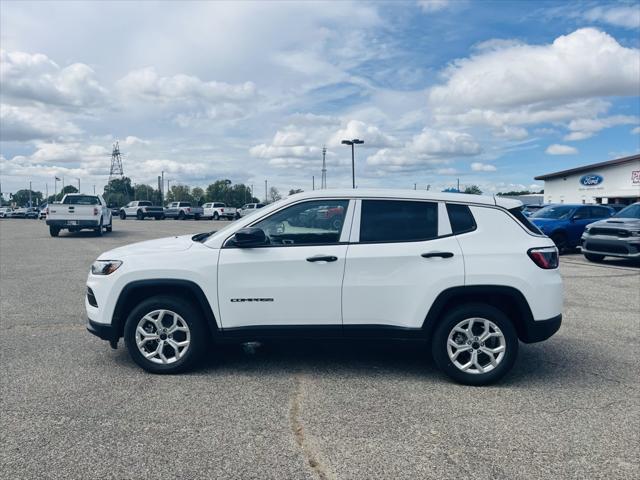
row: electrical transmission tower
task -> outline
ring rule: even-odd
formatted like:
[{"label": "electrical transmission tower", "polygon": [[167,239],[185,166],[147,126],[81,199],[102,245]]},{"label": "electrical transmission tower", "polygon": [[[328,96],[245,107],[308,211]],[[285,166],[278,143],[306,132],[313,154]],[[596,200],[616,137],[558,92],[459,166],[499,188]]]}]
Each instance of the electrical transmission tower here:
[{"label": "electrical transmission tower", "polygon": [[113,149],[111,157],[111,163],[109,179],[109,184],[112,179],[121,178],[124,176],[122,161],[121,155],[119,147],[119,142],[118,141],[113,145]]},{"label": "electrical transmission tower", "polygon": [[321,185],[321,189],[325,189],[327,188],[326,181],[326,152],[327,150],[325,146],[323,146],[322,153],[323,157],[322,168]]}]

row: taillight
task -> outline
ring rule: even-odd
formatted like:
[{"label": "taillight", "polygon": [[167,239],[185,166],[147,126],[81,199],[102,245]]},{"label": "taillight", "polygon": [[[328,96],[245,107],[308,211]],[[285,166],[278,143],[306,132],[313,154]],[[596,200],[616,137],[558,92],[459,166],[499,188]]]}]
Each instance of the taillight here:
[{"label": "taillight", "polygon": [[222,214],[224,212],[224,208],[222,208],[220,210]]},{"label": "taillight", "polygon": [[191,210],[191,208],[186,208],[187,212],[190,212]]},{"label": "taillight", "polygon": [[50,214],[49,213],[49,209],[47,206],[46,211],[46,215]]},{"label": "taillight", "polygon": [[558,268],[559,263],[559,259],[558,250],[556,247],[543,247],[539,248],[535,248],[529,249],[527,253],[537,266],[543,269],[553,269]]},{"label": "taillight", "polygon": [[94,207],[93,211],[93,215],[98,215],[98,208],[96,207]]}]

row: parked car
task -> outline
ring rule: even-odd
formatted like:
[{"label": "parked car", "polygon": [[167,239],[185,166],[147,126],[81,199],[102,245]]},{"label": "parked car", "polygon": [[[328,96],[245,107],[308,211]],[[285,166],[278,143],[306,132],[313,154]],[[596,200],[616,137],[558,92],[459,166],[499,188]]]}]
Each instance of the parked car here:
[{"label": "parked car", "polygon": [[[87,282],[86,306],[89,331],[116,346],[122,337],[131,357],[141,367],[153,373],[176,373],[194,366],[206,350],[226,341],[244,342],[279,337],[363,338],[414,339],[430,346],[437,365],[454,380],[467,384],[480,385],[496,381],[509,371],[517,358],[519,340],[529,343],[545,340],[559,330],[563,303],[562,280],[558,270],[558,251],[554,244],[522,215],[520,201],[497,197],[402,190],[326,190],[303,193],[265,207],[219,231],[154,240],[122,247],[101,254],[91,267]],[[317,212],[318,207],[344,211],[339,229],[291,225],[291,221],[307,211]]]},{"label": "parked car", "polygon": [[41,219],[47,218],[46,217],[48,205],[49,204],[44,204],[39,207],[39,214],[38,218]]},{"label": "parked car", "polygon": [[0,218],[6,218],[10,217],[13,210],[11,207],[0,207]]},{"label": "parked car", "polygon": [[588,260],[596,262],[601,261],[607,256],[635,259],[640,259],[640,202],[636,202],[616,213],[613,217],[590,224],[585,229],[581,239],[581,251]]},{"label": "parked car", "polygon": [[160,206],[153,206],[152,202],[148,201],[132,201],[120,209],[118,213],[120,219],[124,220],[128,217],[135,217],[139,220],[142,220],[146,218],[154,218],[157,220],[165,219],[164,207]]},{"label": "parked car", "polygon": [[584,230],[587,225],[601,219],[610,217],[614,213],[612,209],[601,205],[567,204],[558,204],[545,207],[529,217],[532,223],[536,225],[541,231],[552,239],[560,252],[575,248],[579,245],[581,236]]},{"label": "parked car", "polygon": [[257,210],[262,208],[266,205],[262,203],[251,203],[244,205],[240,210],[239,208],[238,213],[239,217],[243,217],[252,213],[253,213]]},{"label": "parked car", "polygon": [[237,209],[232,207],[228,207],[225,203],[217,202],[212,202],[203,204],[203,217],[215,220],[219,220],[221,218],[225,218],[228,220],[232,220],[238,217]]},{"label": "parked car", "polygon": [[184,220],[188,218],[193,218],[198,221],[202,216],[204,212],[202,207],[192,207],[190,202],[172,202],[165,210],[164,214],[166,218],[172,218],[177,219]]},{"label": "parked car", "polygon": [[61,230],[66,229],[70,232],[75,232],[85,229],[92,229],[101,237],[105,229],[108,233],[112,231],[112,214],[101,195],[71,194],[66,194],[60,203],[56,203],[49,205],[46,222],[49,227],[50,235],[56,238]]},{"label": "parked car", "polygon": [[26,218],[27,211],[27,207],[19,207],[14,209],[13,209],[10,215],[10,218]]},{"label": "parked car", "polygon": [[40,211],[38,208],[34,207],[29,207],[31,208],[27,208],[25,214],[25,218],[34,219],[38,219],[40,215]]}]

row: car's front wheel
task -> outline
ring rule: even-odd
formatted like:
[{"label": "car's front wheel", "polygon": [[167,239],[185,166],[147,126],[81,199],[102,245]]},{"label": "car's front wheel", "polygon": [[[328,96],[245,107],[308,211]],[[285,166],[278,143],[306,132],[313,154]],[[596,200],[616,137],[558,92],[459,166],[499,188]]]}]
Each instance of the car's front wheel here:
[{"label": "car's front wheel", "polygon": [[442,371],[457,382],[469,385],[485,385],[495,382],[504,376],[512,367],[517,357],[518,349],[518,338],[514,326],[504,313],[492,306],[483,304],[468,304],[455,309],[444,318],[438,326],[432,340],[432,353],[435,361]]},{"label": "car's front wheel", "polygon": [[58,237],[60,232],[60,228],[52,225],[49,227],[50,236],[54,237]]},{"label": "car's front wheel", "polygon": [[178,298],[160,296],[150,298],[140,303],[130,314],[125,324],[124,333],[125,344],[133,360],[142,368],[152,373],[169,374],[178,373],[193,367],[201,358],[209,341],[204,321],[200,312],[188,303]]}]

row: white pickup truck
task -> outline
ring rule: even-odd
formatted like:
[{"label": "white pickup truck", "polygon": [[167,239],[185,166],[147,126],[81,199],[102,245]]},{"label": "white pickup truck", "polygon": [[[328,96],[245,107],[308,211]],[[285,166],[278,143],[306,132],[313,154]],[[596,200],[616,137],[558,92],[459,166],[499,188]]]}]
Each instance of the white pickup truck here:
[{"label": "white pickup truck", "polygon": [[204,215],[203,213],[203,218],[209,218],[214,220],[218,220],[221,218],[225,218],[231,220],[238,218],[237,209],[232,207],[228,207],[225,203],[217,202],[212,202],[203,204]]},{"label": "white pickup truck", "polygon": [[112,215],[111,211],[107,206],[102,196],[98,195],[72,194],[68,194],[63,197],[62,202],[50,204],[47,210],[46,223],[49,227],[51,237],[57,237],[61,229],[66,229],[70,232],[75,232],[85,229],[89,229],[93,230],[101,237],[105,229],[108,233],[112,231]]}]

